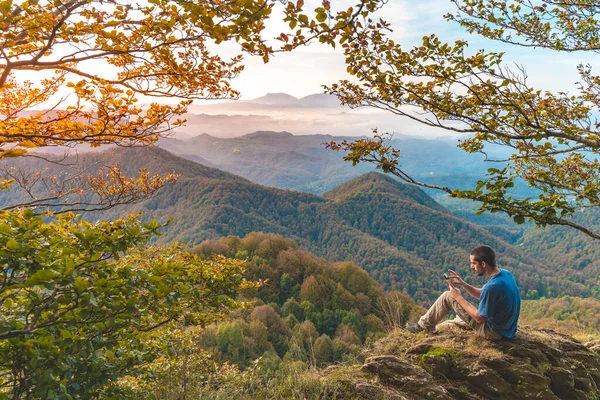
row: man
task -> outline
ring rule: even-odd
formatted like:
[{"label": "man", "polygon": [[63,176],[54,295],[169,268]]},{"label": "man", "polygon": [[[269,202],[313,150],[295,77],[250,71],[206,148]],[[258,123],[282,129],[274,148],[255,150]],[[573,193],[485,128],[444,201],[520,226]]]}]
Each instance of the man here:
[{"label": "man", "polygon": [[[511,273],[504,269],[497,268],[495,251],[488,246],[478,246],[470,252],[470,267],[479,276],[486,276],[488,282],[481,288],[476,288],[466,283],[453,271],[449,271],[447,281],[450,290],[443,293],[425,314],[419,319],[418,323],[407,323],[407,329],[412,332],[427,331],[435,332],[436,325],[444,320],[449,312],[454,311],[458,317],[451,322],[472,328],[477,334],[486,338],[496,340],[504,338],[514,338],[517,330],[517,323],[520,311],[520,294],[515,280]],[[480,301],[478,309],[467,301],[457,287],[459,284],[468,294]]]}]

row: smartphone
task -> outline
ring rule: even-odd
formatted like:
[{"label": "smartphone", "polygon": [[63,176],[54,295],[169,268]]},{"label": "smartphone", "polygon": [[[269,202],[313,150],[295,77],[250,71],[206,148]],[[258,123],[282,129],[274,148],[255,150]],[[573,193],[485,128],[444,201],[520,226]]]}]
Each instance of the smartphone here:
[{"label": "smartphone", "polygon": [[448,280],[449,278],[448,274],[446,273],[444,273],[443,276],[445,280]]}]

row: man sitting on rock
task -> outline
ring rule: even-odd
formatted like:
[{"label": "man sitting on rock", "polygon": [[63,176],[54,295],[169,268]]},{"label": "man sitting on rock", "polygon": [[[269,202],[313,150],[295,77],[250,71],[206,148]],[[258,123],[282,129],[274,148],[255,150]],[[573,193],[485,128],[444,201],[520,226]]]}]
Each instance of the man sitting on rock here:
[{"label": "man sitting on rock", "polygon": [[[486,276],[488,282],[481,288],[476,288],[466,283],[453,271],[449,271],[447,281],[450,290],[443,293],[417,323],[407,323],[407,329],[411,332],[425,331],[436,332],[436,325],[446,319],[449,312],[455,311],[457,318],[448,322],[471,328],[479,335],[488,339],[513,338],[517,331],[517,323],[520,311],[520,295],[515,279],[509,271],[497,267],[495,252],[490,246],[478,246],[470,252],[470,267],[479,276]],[[467,301],[456,286],[461,285],[468,294],[479,300],[479,307],[477,308]]]}]

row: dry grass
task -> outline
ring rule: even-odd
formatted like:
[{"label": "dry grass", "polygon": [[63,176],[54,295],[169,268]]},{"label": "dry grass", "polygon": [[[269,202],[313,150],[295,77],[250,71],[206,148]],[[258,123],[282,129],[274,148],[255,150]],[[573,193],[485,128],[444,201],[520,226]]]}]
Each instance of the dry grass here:
[{"label": "dry grass", "polygon": [[495,343],[476,335],[472,331],[466,330],[446,329],[438,334],[421,333],[415,334],[400,329],[395,331],[375,344],[373,355],[392,355],[405,356],[408,350],[418,344],[427,344],[438,347],[457,350],[463,354],[470,356],[488,358],[503,358],[507,356],[493,344]]},{"label": "dry grass", "polygon": [[573,338],[580,342],[584,344],[595,340],[600,340],[600,334],[596,333],[578,333],[573,335]]},{"label": "dry grass", "polygon": [[503,352],[497,349],[494,343],[481,337],[474,335],[468,340],[463,352],[482,358],[494,359],[497,358],[506,358],[506,354]]},{"label": "dry grass", "polygon": [[362,364],[347,365],[343,364],[336,364],[328,367],[322,370],[321,376],[327,380],[350,380],[354,382],[370,382],[371,376],[361,370]]}]

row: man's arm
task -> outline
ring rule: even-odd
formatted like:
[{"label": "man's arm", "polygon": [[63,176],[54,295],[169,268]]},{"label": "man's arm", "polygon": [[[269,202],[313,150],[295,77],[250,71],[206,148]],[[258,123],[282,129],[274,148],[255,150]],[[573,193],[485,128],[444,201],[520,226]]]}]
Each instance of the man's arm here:
[{"label": "man's arm", "polygon": [[480,315],[477,309],[463,297],[460,291],[450,282],[449,283],[450,291],[451,295],[467,313],[471,317],[479,324],[483,324],[487,321],[487,317]]},{"label": "man's arm", "polygon": [[468,294],[477,299],[480,299],[481,292],[481,288],[478,288],[468,284],[455,272],[452,270],[448,270],[449,274],[449,281],[453,284],[460,284],[465,290]]},{"label": "man's arm", "polygon": [[477,299],[480,299],[481,292],[481,288],[478,288],[471,285],[463,281],[462,284],[462,286],[468,294]]}]

